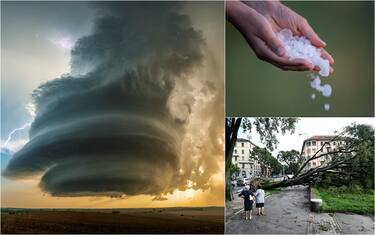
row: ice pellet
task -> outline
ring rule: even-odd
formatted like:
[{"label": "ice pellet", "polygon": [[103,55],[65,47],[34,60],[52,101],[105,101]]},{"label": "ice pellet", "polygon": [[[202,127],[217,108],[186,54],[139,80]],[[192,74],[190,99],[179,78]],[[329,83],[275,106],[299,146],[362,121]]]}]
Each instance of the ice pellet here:
[{"label": "ice pellet", "polygon": [[319,76],[314,74],[310,74],[312,75],[310,76],[312,80],[310,83],[310,86],[314,89],[322,93],[323,96],[327,97],[331,96],[332,92],[332,88],[331,85],[327,84],[326,84],[322,86],[321,84],[321,80]]},{"label": "ice pellet", "polygon": [[331,110],[330,109],[330,104],[326,103],[325,105],[324,103],[324,109],[327,111]]},{"label": "ice pellet", "polygon": [[[291,30],[287,29],[283,29],[277,33],[277,37],[283,42],[286,52],[286,56],[291,60],[298,59],[303,59],[311,63],[319,68],[319,74],[312,73],[308,75],[311,79],[310,86],[314,89],[319,92],[324,96],[327,97],[331,96],[332,92],[332,88],[330,84],[322,84],[320,76],[327,77],[329,76],[330,69],[330,65],[328,60],[321,57],[321,49],[314,46],[311,43],[306,37],[302,36],[294,36]],[[324,104],[324,109],[329,112],[330,109],[330,104]],[[312,101],[316,99],[316,95],[314,92],[311,96]]]},{"label": "ice pellet", "polygon": [[332,92],[332,88],[329,84],[325,84],[322,88],[323,88],[322,91],[323,96],[329,97],[330,96]]},{"label": "ice pellet", "polygon": [[277,37],[283,42],[285,50],[286,50],[286,54],[291,60],[298,59],[304,59],[320,68],[319,75],[326,77],[329,75],[330,67],[328,60],[321,57],[321,49],[313,46],[309,40],[303,36],[301,37],[297,36],[293,36],[293,34],[290,29],[283,29],[277,33]]}]

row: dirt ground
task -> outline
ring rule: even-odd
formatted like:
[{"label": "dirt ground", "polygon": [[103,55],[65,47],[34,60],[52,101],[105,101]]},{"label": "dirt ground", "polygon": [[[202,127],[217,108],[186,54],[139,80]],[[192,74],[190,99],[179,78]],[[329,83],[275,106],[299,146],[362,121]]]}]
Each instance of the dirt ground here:
[{"label": "dirt ground", "polygon": [[97,233],[186,233],[190,234],[199,233],[210,233],[219,234],[224,232],[224,208],[213,208],[207,209],[203,208],[187,209],[155,209],[123,210],[112,210],[117,212],[112,214],[112,211],[18,211],[15,213],[1,213],[1,233]]}]

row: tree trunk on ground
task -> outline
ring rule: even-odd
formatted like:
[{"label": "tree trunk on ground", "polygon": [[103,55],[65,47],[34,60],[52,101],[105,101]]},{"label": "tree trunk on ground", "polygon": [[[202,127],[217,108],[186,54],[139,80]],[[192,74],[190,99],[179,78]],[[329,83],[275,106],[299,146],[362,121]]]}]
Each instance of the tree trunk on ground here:
[{"label": "tree trunk on ground", "polygon": [[[357,154],[353,155],[351,155],[351,156],[339,161],[333,162],[331,164],[310,169],[307,171],[298,175],[295,175],[293,178],[281,181],[282,182],[275,183],[268,185],[264,185],[264,189],[269,189],[281,187],[286,187],[296,185],[308,185],[314,182],[314,178],[315,180],[320,174],[331,171],[332,172],[331,170],[337,170],[349,163],[355,158],[357,157]],[[351,154],[351,153],[357,151],[354,149],[350,149],[352,150],[341,151],[346,154],[348,153]],[[326,155],[330,154],[329,153],[325,153],[320,156]]]}]

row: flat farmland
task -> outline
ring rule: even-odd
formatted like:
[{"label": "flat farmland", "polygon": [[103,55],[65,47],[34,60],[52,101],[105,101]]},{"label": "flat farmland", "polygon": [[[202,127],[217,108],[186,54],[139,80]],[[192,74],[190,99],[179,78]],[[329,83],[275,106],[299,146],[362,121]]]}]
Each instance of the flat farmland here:
[{"label": "flat farmland", "polygon": [[93,209],[71,210],[46,210],[10,209],[2,210],[1,217],[1,233],[187,233],[191,234],[198,233],[214,233],[216,234],[224,232],[224,209],[221,207],[210,207],[206,208],[165,208],[143,209]]}]

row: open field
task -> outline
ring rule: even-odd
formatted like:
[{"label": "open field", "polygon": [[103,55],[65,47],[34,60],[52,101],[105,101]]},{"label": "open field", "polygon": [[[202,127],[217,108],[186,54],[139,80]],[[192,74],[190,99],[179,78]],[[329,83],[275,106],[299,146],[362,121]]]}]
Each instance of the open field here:
[{"label": "open field", "polygon": [[224,208],[220,207],[209,207],[205,208],[166,208],[144,209],[88,209],[54,210],[50,209],[46,210],[32,209],[2,209],[1,218],[1,233],[214,233],[216,234],[224,232]]}]

